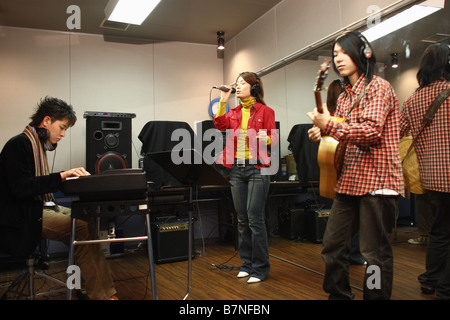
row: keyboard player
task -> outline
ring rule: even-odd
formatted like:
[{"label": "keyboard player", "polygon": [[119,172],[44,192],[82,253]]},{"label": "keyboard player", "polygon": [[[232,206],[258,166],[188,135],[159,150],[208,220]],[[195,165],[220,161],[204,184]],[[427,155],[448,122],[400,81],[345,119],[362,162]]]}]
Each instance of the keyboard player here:
[{"label": "keyboard player", "polygon": [[[53,151],[68,129],[74,125],[77,119],[72,106],[57,98],[46,97],[40,101],[35,112],[31,117],[31,123],[24,128],[23,132],[11,138],[4,146],[0,156],[0,251],[22,257],[33,252],[41,238],[61,241],[68,245],[70,241],[71,222],[70,209],[56,205],[52,193],[60,190],[63,182],[69,177],[76,177],[90,174],[83,168],[74,168],[60,173],[50,173],[47,161],[47,151]],[[96,244],[75,247],[75,262],[80,268],[88,298],[94,300],[116,300],[116,293],[110,271],[100,245]],[[77,240],[87,240],[96,238],[92,225],[82,221],[78,221],[76,230]]]}]

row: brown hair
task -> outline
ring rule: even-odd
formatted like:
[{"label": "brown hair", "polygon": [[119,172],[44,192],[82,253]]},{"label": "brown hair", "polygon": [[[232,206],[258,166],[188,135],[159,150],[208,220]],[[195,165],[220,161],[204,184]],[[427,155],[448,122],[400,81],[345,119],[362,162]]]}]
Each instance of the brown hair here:
[{"label": "brown hair", "polygon": [[339,96],[344,90],[343,84],[341,80],[339,79],[335,79],[329,86],[327,92],[327,107],[331,115],[335,110],[337,105],[337,101]]},{"label": "brown hair", "polygon": [[263,86],[262,82],[260,78],[256,73],[252,72],[242,72],[239,76],[238,78],[241,77],[248,83],[252,86],[251,89],[251,95],[255,97],[257,102],[259,102],[263,104],[265,104],[264,99],[264,93]]}]

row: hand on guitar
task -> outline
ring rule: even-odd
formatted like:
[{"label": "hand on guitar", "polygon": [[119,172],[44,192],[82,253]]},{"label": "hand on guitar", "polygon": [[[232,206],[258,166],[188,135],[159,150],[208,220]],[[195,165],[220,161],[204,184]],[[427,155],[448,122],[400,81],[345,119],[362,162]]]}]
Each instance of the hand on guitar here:
[{"label": "hand on guitar", "polygon": [[323,112],[318,112],[318,108],[315,108],[313,112],[309,112],[307,113],[308,117],[312,120],[313,124],[318,127],[322,130],[326,128],[327,125],[331,118],[331,116],[325,103],[324,103],[322,107],[323,108]]},{"label": "hand on guitar", "polygon": [[313,127],[308,130],[309,139],[313,142],[318,143],[316,144],[320,143],[321,136],[321,132],[320,128],[314,125]]}]

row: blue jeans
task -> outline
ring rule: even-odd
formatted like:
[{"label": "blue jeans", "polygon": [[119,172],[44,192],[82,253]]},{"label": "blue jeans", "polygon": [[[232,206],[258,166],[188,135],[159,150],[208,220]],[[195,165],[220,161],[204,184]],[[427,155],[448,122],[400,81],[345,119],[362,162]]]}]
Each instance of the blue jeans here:
[{"label": "blue jeans", "polygon": [[231,190],[238,221],[238,233],[239,255],[244,262],[239,271],[244,271],[250,274],[250,276],[265,280],[268,275],[270,267],[269,260],[268,240],[265,222],[265,203],[270,185],[270,176],[260,174],[260,170],[256,169],[254,165],[249,165],[242,168],[233,166],[230,175]]},{"label": "blue jeans", "polygon": [[[395,219],[395,214],[398,197],[374,196],[350,196],[338,194],[334,200],[324,236],[323,242],[322,255],[326,268],[323,286],[324,290],[330,294],[329,299],[352,299],[354,295],[351,291],[349,279],[349,254],[353,235],[359,230],[361,254],[367,262],[366,272],[364,280],[363,293],[364,299],[390,299],[393,279],[393,255],[390,240],[390,236]],[[377,286],[370,285],[373,278],[372,273],[373,267],[380,271],[376,274]]]}]

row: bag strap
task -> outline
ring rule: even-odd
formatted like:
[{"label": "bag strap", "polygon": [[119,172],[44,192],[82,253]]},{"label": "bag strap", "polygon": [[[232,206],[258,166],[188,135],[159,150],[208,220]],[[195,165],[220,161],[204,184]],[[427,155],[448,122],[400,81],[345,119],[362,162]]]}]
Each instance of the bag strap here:
[{"label": "bag strap", "polygon": [[433,119],[435,113],[436,113],[440,106],[444,101],[450,94],[450,87],[446,88],[448,89],[442,91],[439,94],[427,111],[427,112],[424,117],[423,126],[422,125],[423,128],[430,124]]},{"label": "bag strap", "polygon": [[348,119],[350,115],[354,108],[358,105],[359,105],[360,102],[365,93],[365,90],[363,90],[355,100],[352,105],[352,106],[349,111],[347,115],[347,117]]},{"label": "bag strap", "polygon": [[348,113],[346,118],[346,122],[348,122],[348,119],[351,113],[354,109],[357,105],[358,106],[361,100],[365,94],[366,93],[366,89],[368,90],[371,79],[364,87],[362,91],[354,101],[351,108],[350,109]]},{"label": "bag strap", "polygon": [[418,134],[414,139],[408,150],[406,155],[404,159],[407,159],[416,141],[423,131],[432,121],[436,112],[437,112],[441,105],[450,94],[450,87],[447,88],[440,92],[428,109],[424,117],[423,123],[421,128]]}]

